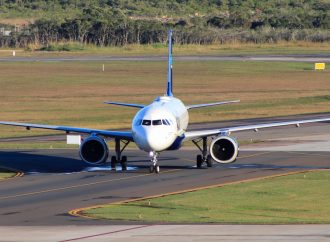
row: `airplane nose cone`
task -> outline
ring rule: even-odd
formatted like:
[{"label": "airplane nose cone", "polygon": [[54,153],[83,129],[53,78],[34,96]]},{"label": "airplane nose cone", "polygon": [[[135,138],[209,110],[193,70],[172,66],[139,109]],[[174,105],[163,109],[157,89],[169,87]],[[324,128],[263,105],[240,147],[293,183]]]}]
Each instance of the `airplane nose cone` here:
[{"label": "airplane nose cone", "polygon": [[146,137],[146,141],[147,145],[151,151],[161,151],[169,147],[166,146],[168,146],[166,141],[166,137],[158,133],[152,132],[150,133],[148,133]]},{"label": "airplane nose cone", "polygon": [[158,130],[154,129],[153,130],[149,129],[136,129],[133,133],[134,138],[135,142],[139,148],[143,150],[148,152],[151,151],[161,151],[165,150],[171,146],[174,141],[175,138],[167,132],[161,129]]}]

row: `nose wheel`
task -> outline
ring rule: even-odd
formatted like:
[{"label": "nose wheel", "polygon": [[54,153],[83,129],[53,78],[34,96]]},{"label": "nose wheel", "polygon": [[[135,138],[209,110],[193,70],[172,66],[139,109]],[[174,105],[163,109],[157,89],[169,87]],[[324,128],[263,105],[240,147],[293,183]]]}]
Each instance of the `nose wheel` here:
[{"label": "nose wheel", "polygon": [[160,168],[158,164],[157,163],[158,161],[157,156],[158,158],[158,153],[156,152],[150,152],[149,155],[151,157],[151,161],[152,165],[150,166],[149,171],[150,173],[154,173],[158,174],[160,172]]},{"label": "nose wheel", "polygon": [[156,166],[152,165],[151,165],[149,169],[150,174],[151,173],[156,173],[157,175],[160,171],[160,168],[157,164]]}]

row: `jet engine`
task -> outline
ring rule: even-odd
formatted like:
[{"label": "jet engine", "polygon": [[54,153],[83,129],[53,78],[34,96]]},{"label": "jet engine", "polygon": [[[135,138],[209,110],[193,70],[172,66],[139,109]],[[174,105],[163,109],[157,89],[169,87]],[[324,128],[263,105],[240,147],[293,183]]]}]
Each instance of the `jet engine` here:
[{"label": "jet engine", "polygon": [[101,138],[97,136],[90,136],[83,141],[80,147],[80,151],[79,153],[82,160],[90,164],[100,164],[106,162],[107,159],[109,154],[109,150],[107,144],[104,139]]},{"label": "jet engine", "polygon": [[214,139],[211,143],[210,148],[210,153],[212,157],[216,162],[225,164],[234,162],[235,161],[238,154],[239,148],[237,141],[233,138],[228,136],[219,136]]}]

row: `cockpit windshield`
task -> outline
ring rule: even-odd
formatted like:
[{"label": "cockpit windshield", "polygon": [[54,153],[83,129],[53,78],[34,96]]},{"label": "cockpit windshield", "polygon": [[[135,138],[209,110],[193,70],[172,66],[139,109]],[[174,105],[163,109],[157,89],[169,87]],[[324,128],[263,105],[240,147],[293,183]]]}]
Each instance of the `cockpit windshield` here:
[{"label": "cockpit windshield", "polygon": [[154,120],[152,121],[152,125],[162,125],[162,121],[160,119],[158,120]]},{"label": "cockpit windshield", "polygon": [[151,120],[143,120],[142,123],[142,125],[146,126],[150,126],[151,124]]},{"label": "cockpit windshield", "polygon": [[151,126],[151,125],[156,126],[164,125],[169,126],[171,125],[170,121],[167,119],[159,119],[155,120],[138,120],[136,123],[136,125]]}]

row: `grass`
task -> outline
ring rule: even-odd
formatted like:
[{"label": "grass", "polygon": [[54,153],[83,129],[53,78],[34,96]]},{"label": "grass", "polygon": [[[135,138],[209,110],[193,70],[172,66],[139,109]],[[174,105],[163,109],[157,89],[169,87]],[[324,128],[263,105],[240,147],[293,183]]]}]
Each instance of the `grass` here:
[{"label": "grass", "polygon": [[116,220],[131,220],[145,222],[196,223],[222,223],[245,224],[330,224],[330,191],[329,189],[330,171],[318,171],[268,179],[220,187],[173,195],[127,203],[109,205],[94,209],[83,211],[83,214],[97,218]]},{"label": "grass", "polygon": [[78,145],[67,145],[65,141],[61,142],[57,142],[55,141],[53,142],[35,142],[31,143],[27,142],[0,142],[0,149],[46,149],[78,149]]},{"label": "grass", "polygon": [[[136,109],[119,107],[103,104],[107,100],[148,104],[158,95],[163,95],[165,89],[166,73],[166,62],[105,62],[105,72],[101,72],[103,62],[16,63],[0,63],[0,86],[0,120],[50,124],[107,129],[129,128]],[[174,94],[188,104],[211,102],[225,100],[241,99],[241,103],[231,105],[191,110],[190,115],[190,122],[201,122],[262,117],[267,117],[305,113],[330,112],[329,101],[330,74],[329,70],[321,71],[313,71],[313,63],[263,62],[174,62]],[[35,130],[27,131],[23,128],[4,126],[0,126],[0,137],[15,137],[48,134],[57,132]]]},{"label": "grass", "polygon": [[[175,56],[182,55],[252,55],[297,54],[330,54],[330,42],[319,43],[299,41],[294,41],[290,42],[281,42],[274,44],[261,44],[239,43],[236,42],[228,44],[196,45],[192,44],[188,45],[175,45],[173,51]],[[64,42],[62,43],[54,43],[47,46],[30,46],[26,49],[16,49],[16,56],[69,56],[92,55],[114,55],[118,56],[153,55],[167,55],[167,46],[164,44],[157,44],[143,45],[133,44],[120,47],[116,47],[112,46],[108,47],[98,47],[94,45],[84,45],[73,42]],[[0,56],[11,56],[12,54],[10,49],[2,49],[2,52],[0,49]]]},{"label": "grass", "polygon": [[12,172],[4,169],[2,168],[0,168],[0,181],[14,176],[16,174]]}]

